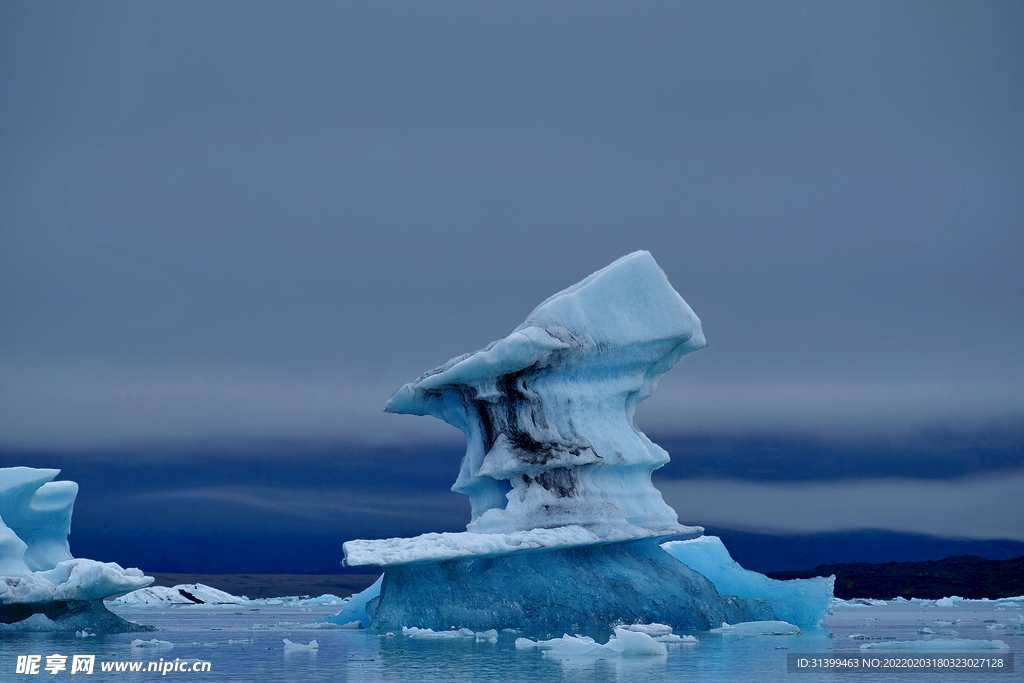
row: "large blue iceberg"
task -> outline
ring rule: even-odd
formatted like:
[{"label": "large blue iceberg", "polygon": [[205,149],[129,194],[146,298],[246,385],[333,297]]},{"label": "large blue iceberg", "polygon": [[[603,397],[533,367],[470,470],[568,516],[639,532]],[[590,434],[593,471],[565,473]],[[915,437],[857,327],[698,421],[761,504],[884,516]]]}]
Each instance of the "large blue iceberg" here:
[{"label": "large blue iceberg", "polygon": [[[346,566],[384,566],[383,579],[355,599],[331,620],[339,623],[358,622],[390,631],[405,626],[438,629],[534,628],[547,630],[605,628],[624,623],[661,623],[680,628],[698,629],[744,621],[776,619],[782,602],[777,590],[772,595],[721,588],[708,563],[703,573],[659,546],[660,540],[700,538],[703,528],[682,525],[651,481],[651,472],[669,462],[669,455],[645,436],[634,422],[635,407],[653,394],[659,377],[686,355],[706,346],[699,319],[674,289],[648,252],[631,253],[542,303],[510,335],[477,352],[458,356],[401,388],[386,404],[386,412],[435,416],[459,428],[467,436],[467,451],[453,490],[469,495],[473,512],[466,532],[430,534],[408,539],[356,540],[344,544]],[[831,584],[823,579],[812,609],[786,612],[820,622],[831,598]]]}]

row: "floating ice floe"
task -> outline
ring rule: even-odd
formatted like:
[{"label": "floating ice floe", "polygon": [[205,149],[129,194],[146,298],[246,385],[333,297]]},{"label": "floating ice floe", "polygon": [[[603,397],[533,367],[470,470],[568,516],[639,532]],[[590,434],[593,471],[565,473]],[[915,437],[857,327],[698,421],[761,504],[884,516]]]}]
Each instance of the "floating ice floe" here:
[{"label": "floating ice floe", "polygon": [[554,647],[563,640],[559,638],[547,640],[534,640],[526,638],[517,638],[514,643],[515,649],[542,649]]},{"label": "floating ice floe", "polygon": [[301,628],[305,630],[358,630],[364,628],[360,621],[354,621],[338,624],[326,621],[321,620],[303,624]]},{"label": "floating ice floe", "polygon": [[650,636],[659,642],[672,644],[687,643],[697,643],[698,639],[694,636],[690,635],[678,635],[672,633],[672,627],[664,624],[633,624],[629,625],[621,625],[618,629],[642,633]]},{"label": "floating ice floe", "polygon": [[560,638],[538,641],[522,638],[515,640],[515,649],[542,649],[544,655],[556,658],[666,655],[667,651],[665,645],[645,633],[623,627],[614,628],[614,633],[606,644],[599,644],[592,637],[578,635],[572,636],[567,634]]},{"label": "floating ice floe", "polygon": [[492,629],[476,632],[467,628],[448,630],[441,630],[435,631],[429,628],[407,627],[402,627],[402,635],[412,638],[425,639],[457,639],[472,638],[479,642],[497,642],[498,637],[498,633],[496,629]]},{"label": "floating ice floe", "polygon": [[854,602],[837,598],[833,598],[830,605],[830,610],[841,609],[857,609],[870,607],[870,605],[860,602]]},{"label": "floating ice floe", "polygon": [[711,629],[711,633],[718,633],[724,635],[755,636],[798,635],[804,635],[798,626],[782,621],[754,621],[731,625],[725,622],[718,628]]},{"label": "floating ice floe", "polygon": [[699,639],[695,636],[689,635],[663,634],[665,635],[652,636],[656,641],[669,644],[695,644],[699,642]]},{"label": "floating ice floe", "polygon": [[131,642],[131,648],[173,649],[174,644],[168,641],[156,639],[144,640],[140,639],[136,639]]},{"label": "floating ice floe", "polygon": [[913,651],[942,653],[943,652],[966,652],[994,650],[999,651],[1004,651],[1009,649],[1005,642],[1000,640],[945,639],[926,639],[928,640],[904,641],[893,641],[878,643],[867,643],[860,646],[860,650],[893,651]]},{"label": "floating ice floe", "polygon": [[283,639],[284,647],[285,652],[308,651],[316,651],[319,647],[318,643],[315,639],[306,644],[292,642],[288,639]]},{"label": "floating ice floe", "polygon": [[316,597],[302,596],[286,596],[270,598],[264,598],[250,599],[243,596],[239,598],[246,604],[252,606],[307,606],[330,605],[342,606],[350,599],[332,594],[324,594]]},{"label": "floating ice floe", "polygon": [[402,634],[408,637],[414,638],[435,639],[468,638],[475,638],[476,634],[473,630],[466,628],[451,630],[443,630],[435,631],[429,628],[407,627],[402,627]]},{"label": "floating ice floe", "polygon": [[[345,604],[349,598],[340,597],[333,594],[323,594],[322,596],[300,599],[299,600],[300,604],[312,606],[332,606],[336,605],[340,606]],[[254,603],[256,601],[249,601]]]},{"label": "floating ice floe", "polygon": [[652,636],[671,634],[673,630],[671,626],[663,624],[637,624],[623,625],[616,628],[643,633]]},{"label": "floating ice floe", "polygon": [[[886,600],[866,598],[853,598],[846,600],[837,598],[833,598],[831,602],[831,608],[859,608],[881,606],[886,606],[889,604]],[[904,598],[902,602],[907,602]],[[791,583],[788,581],[785,583]]]}]

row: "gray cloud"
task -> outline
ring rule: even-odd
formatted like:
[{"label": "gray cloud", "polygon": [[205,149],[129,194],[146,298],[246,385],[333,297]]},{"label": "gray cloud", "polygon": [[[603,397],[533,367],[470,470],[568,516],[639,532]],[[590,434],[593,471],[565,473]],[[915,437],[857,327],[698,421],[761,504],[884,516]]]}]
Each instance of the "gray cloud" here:
[{"label": "gray cloud", "polygon": [[442,361],[506,335],[538,302],[630,250],[649,248],[702,320],[710,346],[669,375],[639,418],[646,429],[891,429],[955,420],[979,422],[1024,413],[1023,201],[1019,189],[1024,171],[1022,11],[1016,4],[792,3],[649,4],[400,4],[395,11],[376,4],[93,3],[52,12],[34,3],[0,7],[0,282],[0,446],[31,446],[187,437],[284,435],[379,440],[457,438],[445,427],[378,413],[391,391]]},{"label": "gray cloud", "polygon": [[878,530],[959,539],[1001,539],[1024,541],[1020,520],[1024,517],[1024,503],[1020,495],[1024,482],[1024,472],[1010,475],[975,477],[936,481],[893,479],[829,482],[770,484],[724,480],[661,481],[658,485],[667,503],[676,509],[682,523],[714,526],[746,531],[799,534],[865,530]]}]

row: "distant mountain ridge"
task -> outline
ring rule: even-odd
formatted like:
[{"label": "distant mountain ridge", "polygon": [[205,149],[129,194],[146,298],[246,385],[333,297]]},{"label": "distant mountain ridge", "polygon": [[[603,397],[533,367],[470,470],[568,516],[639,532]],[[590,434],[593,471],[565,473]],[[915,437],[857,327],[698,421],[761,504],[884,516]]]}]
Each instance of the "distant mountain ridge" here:
[{"label": "distant mountain ridge", "polygon": [[842,599],[859,598],[905,598],[936,599],[953,595],[973,599],[987,598],[992,599],[1024,595],[1024,557],[1001,560],[987,560],[971,555],[962,555],[936,561],[914,562],[891,562],[883,564],[855,563],[823,565],[808,570],[767,572],[766,576],[781,580],[836,575],[835,596]]}]

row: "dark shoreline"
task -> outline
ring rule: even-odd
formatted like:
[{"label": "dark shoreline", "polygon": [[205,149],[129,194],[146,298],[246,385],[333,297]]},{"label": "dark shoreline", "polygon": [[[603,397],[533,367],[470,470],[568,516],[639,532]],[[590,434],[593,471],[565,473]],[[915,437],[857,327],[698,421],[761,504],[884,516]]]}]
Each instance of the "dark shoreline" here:
[{"label": "dark shoreline", "polygon": [[936,599],[955,595],[970,599],[997,599],[1024,595],[1024,557],[994,561],[968,555],[964,555],[936,561],[875,564],[859,563],[823,565],[811,570],[768,572],[767,576],[781,580],[836,575],[835,596],[842,599],[859,598],[891,599],[897,597],[927,599]]}]

